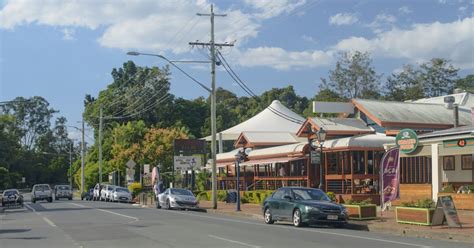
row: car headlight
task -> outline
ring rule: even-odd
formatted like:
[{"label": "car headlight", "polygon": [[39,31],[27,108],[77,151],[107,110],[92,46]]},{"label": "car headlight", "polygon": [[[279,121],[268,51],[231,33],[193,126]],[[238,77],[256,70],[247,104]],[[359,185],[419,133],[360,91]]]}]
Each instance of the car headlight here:
[{"label": "car headlight", "polygon": [[313,212],[319,212],[319,209],[316,207],[309,206],[305,206],[305,211],[308,212],[312,211]]}]

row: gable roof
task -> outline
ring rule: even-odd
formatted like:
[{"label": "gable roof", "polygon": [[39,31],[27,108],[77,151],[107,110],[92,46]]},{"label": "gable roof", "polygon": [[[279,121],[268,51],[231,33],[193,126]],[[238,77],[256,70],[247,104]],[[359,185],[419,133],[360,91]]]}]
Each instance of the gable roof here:
[{"label": "gable roof", "polygon": [[235,147],[240,147],[244,146],[249,147],[261,146],[274,145],[279,145],[296,143],[305,141],[305,139],[297,137],[294,133],[288,132],[262,132],[246,131],[241,133],[239,137],[234,144]]},{"label": "gable roof", "polygon": [[440,104],[444,104],[444,98],[448,96],[452,96],[456,99],[454,103],[459,105],[460,106],[467,107],[469,108],[474,107],[474,94],[467,92],[461,92],[463,93],[458,93],[442,96],[428,98],[424,98],[412,101],[407,101],[405,102],[422,103],[429,103]]},{"label": "gable roof", "polygon": [[[278,100],[274,100],[269,106],[259,113],[251,118],[239,124],[221,132],[223,140],[236,140],[242,132],[246,131],[263,132],[269,131],[274,132],[285,132],[296,133],[305,119],[286,107]],[[204,138],[209,141],[212,136],[208,136]]]},{"label": "gable roof", "polygon": [[[412,125],[442,128],[448,128],[453,126],[453,110],[447,108],[442,104],[422,103],[404,102],[382,101],[376,100],[354,99],[352,101],[356,108],[365,114],[376,123],[380,126],[384,127],[391,126],[397,126],[404,127]],[[460,125],[471,125],[471,111],[468,109],[463,107],[459,107],[459,121]]]},{"label": "gable roof", "polygon": [[299,136],[306,136],[308,131],[308,125],[317,130],[322,128],[326,131],[328,136],[347,135],[352,135],[373,133],[376,131],[367,125],[363,120],[355,118],[322,118],[316,117],[314,118],[308,118],[304,124],[301,127],[297,134]]}]

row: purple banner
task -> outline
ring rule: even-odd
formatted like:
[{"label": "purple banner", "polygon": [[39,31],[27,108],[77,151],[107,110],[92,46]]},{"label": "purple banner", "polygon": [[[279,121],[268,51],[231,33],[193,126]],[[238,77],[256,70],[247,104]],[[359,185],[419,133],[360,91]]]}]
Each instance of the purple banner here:
[{"label": "purple banner", "polygon": [[382,196],[382,204],[399,198],[399,178],[400,170],[399,149],[397,148],[391,148],[386,152],[382,158],[381,163],[382,167],[381,174]]}]

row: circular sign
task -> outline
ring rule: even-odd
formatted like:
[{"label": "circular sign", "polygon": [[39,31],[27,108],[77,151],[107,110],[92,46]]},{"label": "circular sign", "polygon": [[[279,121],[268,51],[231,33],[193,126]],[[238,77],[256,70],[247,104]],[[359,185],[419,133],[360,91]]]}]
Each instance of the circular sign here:
[{"label": "circular sign", "polygon": [[407,153],[411,153],[415,151],[418,145],[418,139],[417,135],[413,130],[409,129],[403,129],[397,134],[396,139],[396,144],[399,148],[401,152],[407,154]]},{"label": "circular sign", "polygon": [[457,144],[459,147],[463,147],[466,146],[466,140],[465,139],[462,139],[458,140]]}]

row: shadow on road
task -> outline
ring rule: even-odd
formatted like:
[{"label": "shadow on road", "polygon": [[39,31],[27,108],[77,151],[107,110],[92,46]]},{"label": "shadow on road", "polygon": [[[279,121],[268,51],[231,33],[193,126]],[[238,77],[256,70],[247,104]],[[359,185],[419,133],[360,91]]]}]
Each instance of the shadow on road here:
[{"label": "shadow on road", "polygon": [[6,239],[22,240],[35,240],[46,239],[43,237],[5,237],[7,238],[3,238]]},{"label": "shadow on road", "polygon": [[[358,231],[369,231],[368,225],[363,223],[359,223],[349,222],[349,223],[341,227],[337,227],[330,225],[324,225],[312,224],[308,226],[301,228],[309,228],[328,229],[342,229]],[[292,223],[288,222],[278,222],[278,225],[282,225],[293,226]]]},{"label": "shadow on road", "polygon": [[[36,212],[46,212],[65,211],[81,211],[94,209],[96,208],[88,207],[81,207],[61,208],[46,208],[44,207],[40,204],[30,204],[31,207],[35,209]],[[113,210],[132,209],[138,209],[134,207],[106,207],[100,206],[102,207],[95,207],[98,209],[109,210]]]},{"label": "shadow on road", "polygon": [[0,234],[16,233],[20,233],[27,232],[31,231],[31,229],[2,229],[4,230],[0,230]]}]

